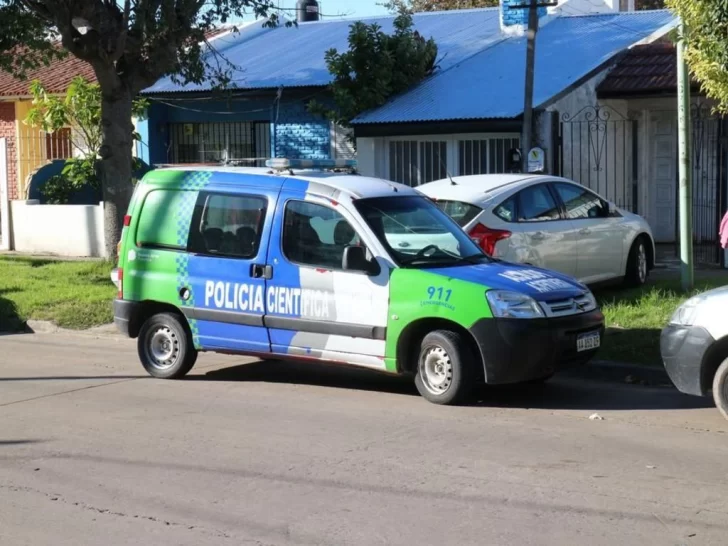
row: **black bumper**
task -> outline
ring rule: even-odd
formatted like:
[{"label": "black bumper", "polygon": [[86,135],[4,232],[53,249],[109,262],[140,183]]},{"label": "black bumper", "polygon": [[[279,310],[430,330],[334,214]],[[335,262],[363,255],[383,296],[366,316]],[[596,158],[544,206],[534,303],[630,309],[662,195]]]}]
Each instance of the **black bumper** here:
[{"label": "black bumper", "polygon": [[596,354],[598,348],[577,353],[577,337],[582,333],[599,332],[603,343],[604,327],[604,317],[601,311],[596,310],[591,312],[569,317],[542,319],[481,319],[471,329],[480,349],[484,364],[485,379],[488,384],[500,384],[515,383],[541,378],[570,367],[586,364]]},{"label": "black bumper", "polygon": [[703,396],[707,394],[707,389],[703,389],[702,373],[704,357],[715,341],[711,335],[704,329],[700,327],[690,327],[674,325],[669,325],[662,330],[660,344],[661,354],[667,374],[677,389],[684,393],[696,396]]},{"label": "black bumper", "polygon": [[115,299],[113,303],[114,318],[114,322],[118,330],[125,336],[129,336],[130,328],[129,329],[130,322],[136,308],[139,304],[136,302]]}]

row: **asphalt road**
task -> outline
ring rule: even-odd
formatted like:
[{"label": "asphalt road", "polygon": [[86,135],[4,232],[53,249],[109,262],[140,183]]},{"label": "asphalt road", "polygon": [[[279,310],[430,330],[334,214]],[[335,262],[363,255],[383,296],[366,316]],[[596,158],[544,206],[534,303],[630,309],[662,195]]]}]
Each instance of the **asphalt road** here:
[{"label": "asphalt road", "polygon": [[[349,370],[204,355],[188,380],[172,382],[148,379],[137,362],[133,341],[49,334],[0,337],[0,545],[87,545],[378,545],[689,545],[727,544],[728,528],[728,425],[709,404],[666,389],[559,379],[546,387],[484,389],[481,402],[470,407],[437,407],[418,397],[409,382]],[[604,420],[588,419],[596,411]]]}]

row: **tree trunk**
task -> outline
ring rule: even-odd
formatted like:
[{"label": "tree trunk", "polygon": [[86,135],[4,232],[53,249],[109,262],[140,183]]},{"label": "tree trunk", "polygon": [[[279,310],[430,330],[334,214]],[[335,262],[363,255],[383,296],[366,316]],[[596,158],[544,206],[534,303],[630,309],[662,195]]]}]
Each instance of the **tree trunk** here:
[{"label": "tree trunk", "polygon": [[117,261],[117,245],[120,239],[123,222],[133,192],[132,177],[132,146],[133,142],[132,105],[132,95],[125,89],[118,89],[111,93],[102,93],[102,143],[99,153],[101,160],[100,165],[102,188],[104,203],[104,226],[106,253],[111,260]]}]

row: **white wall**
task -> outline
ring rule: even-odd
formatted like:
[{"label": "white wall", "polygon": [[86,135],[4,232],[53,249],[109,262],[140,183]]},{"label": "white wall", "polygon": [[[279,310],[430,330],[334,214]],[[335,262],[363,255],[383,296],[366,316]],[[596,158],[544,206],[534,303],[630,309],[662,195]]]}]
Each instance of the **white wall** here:
[{"label": "white wall", "polygon": [[96,205],[40,205],[36,199],[28,201],[11,201],[11,217],[14,249],[19,252],[36,253],[78,257],[106,257],[104,233],[104,212],[103,203]]}]

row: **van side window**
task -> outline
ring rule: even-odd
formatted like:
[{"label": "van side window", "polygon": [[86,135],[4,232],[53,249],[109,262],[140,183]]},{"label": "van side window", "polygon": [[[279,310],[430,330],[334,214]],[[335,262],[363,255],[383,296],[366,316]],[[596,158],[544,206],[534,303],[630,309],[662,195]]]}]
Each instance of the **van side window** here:
[{"label": "van side window", "polygon": [[136,244],[141,247],[175,250],[186,250],[188,243],[188,225],[179,226],[179,216],[174,212],[185,209],[185,203],[193,202],[196,196],[193,192],[176,190],[158,189],[149,192],[144,198],[136,231]]},{"label": "van side window", "polygon": [[330,269],[341,269],[342,265],[344,250],[347,246],[357,246],[361,244],[360,239],[351,225],[340,213],[328,207],[311,202],[299,201],[289,201],[286,205],[285,210],[282,243],[283,254],[292,262],[305,265]]},{"label": "van side window", "polygon": [[267,200],[262,197],[242,195],[219,194],[210,192],[200,193],[193,217],[190,239],[189,251],[193,253],[225,257],[252,258],[257,255],[267,207]]}]

